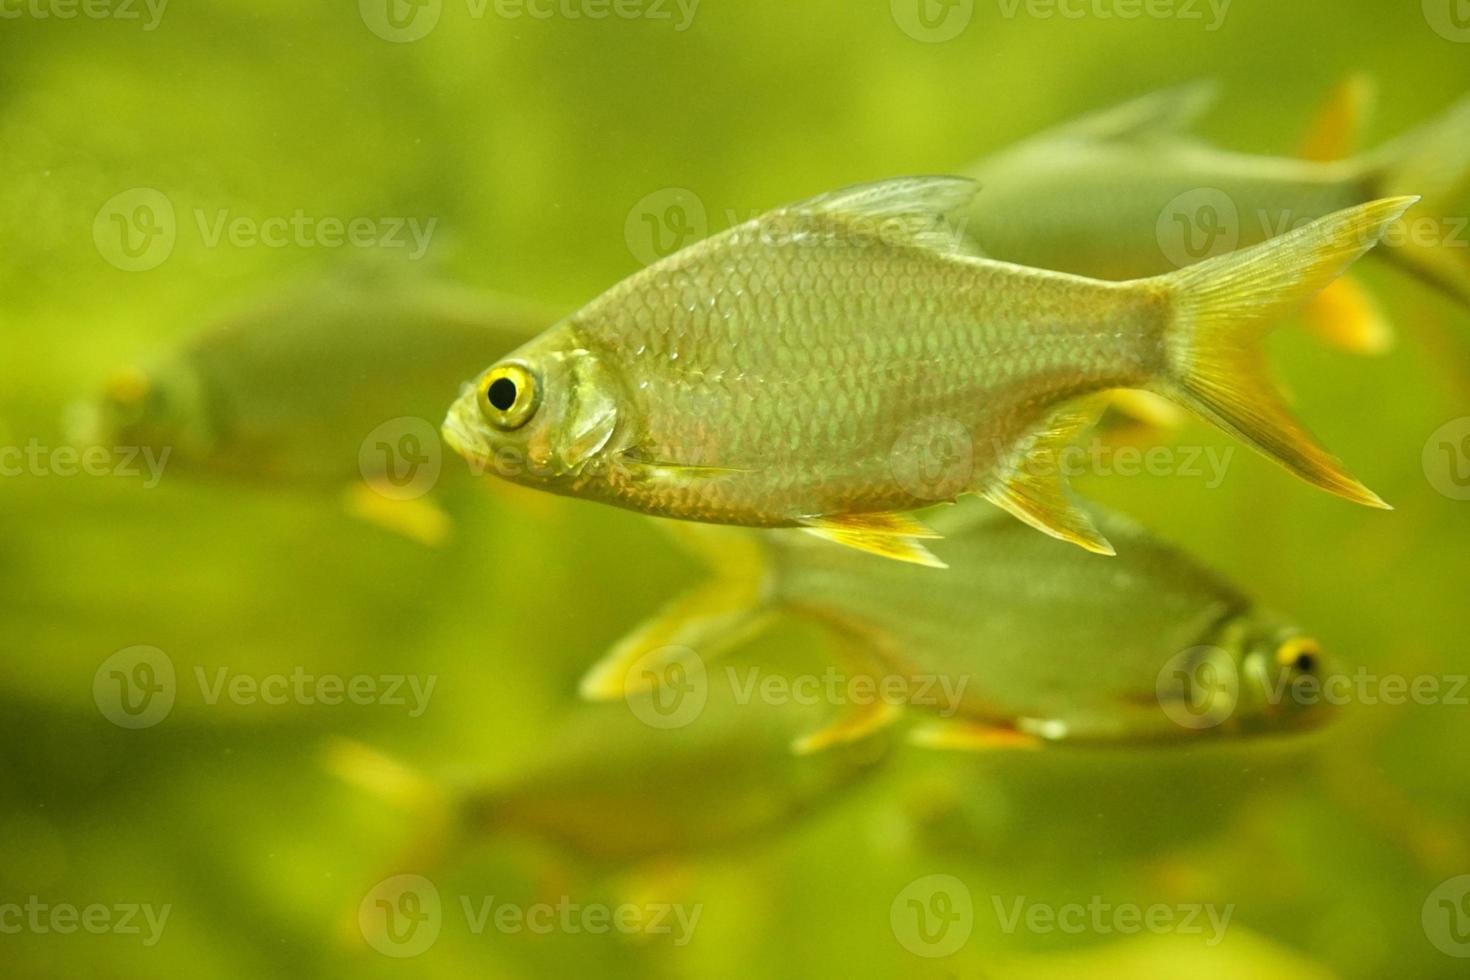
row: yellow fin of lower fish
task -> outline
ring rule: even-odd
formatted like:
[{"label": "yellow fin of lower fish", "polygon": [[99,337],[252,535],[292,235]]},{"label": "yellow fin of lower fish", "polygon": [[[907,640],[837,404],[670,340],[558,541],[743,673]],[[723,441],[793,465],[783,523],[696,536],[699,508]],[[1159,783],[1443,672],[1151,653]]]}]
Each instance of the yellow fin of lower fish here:
[{"label": "yellow fin of lower fish", "polygon": [[902,707],[880,699],[868,704],[855,704],[835,721],[817,731],[797,739],[792,744],[792,751],[799,755],[813,754],[837,745],[846,744],[861,740],[889,726],[902,714]]},{"label": "yellow fin of lower fish", "polygon": [[926,722],[910,730],[908,737],[910,743],[921,748],[978,752],[1001,750],[1014,750],[1033,751],[1041,749],[1044,744],[1038,737],[1007,728],[964,719]]},{"label": "yellow fin of lower fish", "polygon": [[1105,416],[1099,430],[1099,437],[1108,445],[1153,445],[1157,440],[1159,432],[1171,433],[1180,428],[1188,417],[1188,413],[1164,397],[1144,390],[1118,389],[1099,397],[1110,415]]},{"label": "yellow fin of lower fish", "polygon": [[979,490],[981,496],[1038,530],[1096,553],[1111,556],[1117,552],[1070,497],[1065,480],[1062,454],[1075,438],[1094,418],[1094,411],[1069,408],[1052,417],[1044,428],[1022,445],[1015,461],[999,482]]},{"label": "yellow fin of lower fish", "polygon": [[760,578],[728,575],[717,578],[673,600],[619,642],[583,676],[578,689],[583,698],[594,702],[615,700],[656,688],[673,665],[697,657],[702,666],[766,627],[770,614],[762,596],[763,584]]},{"label": "yellow fin of lower fish", "polygon": [[1346,159],[1356,153],[1376,101],[1377,88],[1371,77],[1360,72],[1347,77],[1334,88],[1309,129],[1297,155],[1304,159],[1319,162],[1328,162]]},{"label": "yellow fin of lower fish", "polygon": [[1156,280],[1167,292],[1174,312],[1164,342],[1169,363],[1156,388],[1317,487],[1363,505],[1392,509],[1350,474],[1291,416],[1266,369],[1263,346],[1265,334],[1279,318],[1321,292],[1355,260],[1373,247],[1418,198],[1405,197],[1380,200],[1339,212],[1252,248],[1210,259]]},{"label": "yellow fin of lower fish", "polygon": [[399,500],[384,495],[365,483],[360,482],[348,485],[343,496],[343,506],[348,513],[357,518],[430,547],[442,547],[452,533],[453,521],[437,504],[427,497]]},{"label": "yellow fin of lower fish", "polygon": [[1360,283],[1344,277],[1331,284],[1303,309],[1303,317],[1308,330],[1332,346],[1357,354],[1375,356],[1387,353],[1394,346],[1394,331],[1374,298]]},{"label": "yellow fin of lower fish", "polygon": [[914,519],[900,514],[872,513],[801,519],[802,528],[809,533],[840,544],[887,558],[935,568],[949,567],[920,543],[918,539],[937,539],[941,536]]}]

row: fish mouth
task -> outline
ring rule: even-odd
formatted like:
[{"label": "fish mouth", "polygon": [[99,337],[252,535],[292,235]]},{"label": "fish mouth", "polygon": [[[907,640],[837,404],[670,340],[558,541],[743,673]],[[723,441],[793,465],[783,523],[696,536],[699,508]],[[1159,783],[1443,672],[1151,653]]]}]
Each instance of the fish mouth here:
[{"label": "fish mouth", "polygon": [[461,420],[461,413],[457,406],[450,410],[441,426],[440,433],[447,445],[457,454],[472,462],[483,461],[485,455],[474,447],[478,441],[473,431]]}]

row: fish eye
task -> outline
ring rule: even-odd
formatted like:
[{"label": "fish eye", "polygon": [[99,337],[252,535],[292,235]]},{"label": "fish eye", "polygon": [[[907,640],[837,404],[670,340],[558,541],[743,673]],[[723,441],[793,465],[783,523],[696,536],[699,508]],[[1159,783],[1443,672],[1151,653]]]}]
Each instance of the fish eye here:
[{"label": "fish eye", "polygon": [[1317,641],[1306,637],[1295,637],[1281,644],[1276,653],[1276,661],[1282,668],[1290,667],[1303,674],[1314,674],[1320,665],[1321,649]]},{"label": "fish eye", "polygon": [[491,368],[480,382],[478,392],[481,411],[492,425],[507,431],[521,427],[532,417],[539,401],[539,391],[534,375],[524,364],[510,362]]}]

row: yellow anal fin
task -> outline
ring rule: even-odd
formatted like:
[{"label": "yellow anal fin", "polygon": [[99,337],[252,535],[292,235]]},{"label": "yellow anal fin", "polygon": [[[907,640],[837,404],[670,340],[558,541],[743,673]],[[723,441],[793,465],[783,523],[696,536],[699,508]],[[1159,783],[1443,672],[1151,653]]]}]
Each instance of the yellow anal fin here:
[{"label": "yellow anal fin", "polygon": [[833,722],[817,731],[797,739],[792,744],[792,751],[799,755],[812,754],[837,745],[855,742],[867,737],[885,728],[894,722],[902,712],[902,706],[878,699],[870,703],[855,705]]},{"label": "yellow anal fin", "polygon": [[1332,90],[1327,101],[1321,108],[1299,150],[1299,157],[1320,163],[1346,159],[1356,153],[1376,100],[1377,89],[1372,79],[1365,74],[1356,73],[1347,77]]},{"label": "yellow anal fin", "polygon": [[929,722],[916,726],[908,733],[909,743],[927,749],[979,752],[1001,750],[1036,751],[1044,746],[1043,739],[1010,728],[986,724],[966,719]]},{"label": "yellow anal fin", "polygon": [[620,641],[584,675],[578,688],[583,699],[608,702],[657,687],[671,665],[697,657],[702,664],[749,638],[767,625],[770,611],[762,596],[763,583],[758,579],[740,580],[723,576],[678,597]]},{"label": "yellow anal fin", "polygon": [[1375,300],[1364,287],[1352,279],[1344,278],[1332,283],[1303,309],[1303,317],[1307,327],[1313,334],[1333,346],[1354,353],[1371,356],[1381,355],[1393,348],[1394,332]]},{"label": "yellow anal fin", "polygon": [[453,528],[453,521],[436,503],[426,496],[409,499],[396,499],[382,494],[366,483],[354,483],[346,488],[343,499],[344,508],[352,516],[430,547],[440,547],[448,540]]},{"label": "yellow anal fin", "polygon": [[920,543],[918,539],[937,539],[941,536],[916,520],[898,514],[872,513],[801,519],[801,524],[806,532],[837,543],[886,558],[936,568],[949,567]]},{"label": "yellow anal fin", "polygon": [[1077,434],[1094,419],[1094,411],[1068,409],[1052,417],[1044,428],[1031,438],[1023,441],[1000,482],[979,491],[981,496],[1038,530],[1098,554],[1112,556],[1116,551],[1071,499],[1065,480],[1064,453]]}]

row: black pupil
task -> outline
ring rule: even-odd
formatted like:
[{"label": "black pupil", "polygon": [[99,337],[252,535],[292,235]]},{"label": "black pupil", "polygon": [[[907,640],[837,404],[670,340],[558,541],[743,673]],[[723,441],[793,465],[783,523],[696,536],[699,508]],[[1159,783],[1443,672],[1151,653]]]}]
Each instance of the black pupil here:
[{"label": "black pupil", "polygon": [[1299,654],[1296,660],[1296,666],[1298,670],[1304,673],[1310,673],[1315,670],[1316,662],[1316,658],[1310,653],[1304,652]]},{"label": "black pupil", "polygon": [[490,385],[487,395],[491,405],[501,411],[507,411],[515,404],[517,393],[517,387],[514,381],[508,378],[501,378],[496,380]]}]

